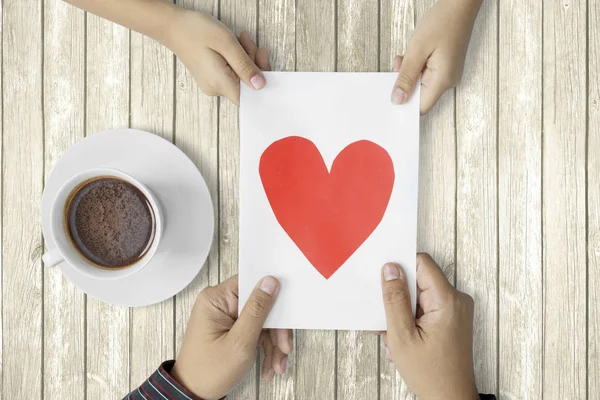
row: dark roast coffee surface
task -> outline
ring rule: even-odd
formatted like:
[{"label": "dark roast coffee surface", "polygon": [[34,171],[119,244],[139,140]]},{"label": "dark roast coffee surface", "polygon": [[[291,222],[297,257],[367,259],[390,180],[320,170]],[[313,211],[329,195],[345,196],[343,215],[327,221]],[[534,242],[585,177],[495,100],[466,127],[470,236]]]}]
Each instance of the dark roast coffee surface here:
[{"label": "dark roast coffee surface", "polygon": [[84,184],[72,196],[67,206],[66,214],[69,233],[75,245],[86,258],[102,267],[113,268],[125,267],[133,263],[143,256],[152,242],[154,234],[154,224],[153,211],[148,201],[142,192],[133,185],[125,181],[111,177],[96,179]]}]

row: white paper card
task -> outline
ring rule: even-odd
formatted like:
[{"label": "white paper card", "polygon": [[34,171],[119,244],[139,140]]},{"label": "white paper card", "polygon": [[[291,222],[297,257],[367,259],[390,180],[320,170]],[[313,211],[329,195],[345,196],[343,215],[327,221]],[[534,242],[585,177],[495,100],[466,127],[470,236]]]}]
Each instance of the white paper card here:
[{"label": "white paper card", "polygon": [[242,84],[240,118],[240,225],[239,248],[239,298],[241,310],[251,292],[262,277],[272,275],[280,281],[281,286],[276,303],[264,328],[366,330],[386,330],[386,325],[381,286],[381,268],[388,261],[399,263],[407,274],[414,313],[416,302],[416,241],[419,141],[419,89],[405,105],[392,105],[390,97],[397,73],[327,73],[265,72],[267,84],[263,90],[253,91]]}]

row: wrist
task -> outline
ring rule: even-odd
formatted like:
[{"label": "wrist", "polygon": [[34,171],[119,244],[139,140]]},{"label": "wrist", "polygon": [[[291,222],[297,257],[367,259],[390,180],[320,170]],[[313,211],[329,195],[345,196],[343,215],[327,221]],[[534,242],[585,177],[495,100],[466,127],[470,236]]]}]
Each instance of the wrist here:
[{"label": "wrist", "polygon": [[168,48],[172,50],[171,48],[176,37],[175,31],[177,26],[177,20],[182,12],[186,11],[185,10],[171,2],[159,1],[155,3],[155,14],[160,16],[159,23],[152,26],[146,34],[153,39],[159,42]]},{"label": "wrist", "polygon": [[462,7],[464,11],[468,13],[474,17],[478,14],[480,8],[483,3],[483,0],[450,0],[456,2]]},{"label": "wrist", "polygon": [[465,390],[460,392],[460,397],[456,397],[458,398],[470,400],[480,400],[479,392],[478,391],[475,385],[473,384],[470,388],[466,388]]},{"label": "wrist", "polygon": [[176,361],[172,368],[170,372],[171,376],[181,385],[190,391],[197,396],[202,397],[194,387],[193,383],[186,375],[183,367],[179,361]]},{"label": "wrist", "polygon": [[216,400],[224,398],[225,393],[219,392],[217,388],[214,387],[214,383],[209,380],[201,374],[195,373],[192,371],[197,371],[197,367],[194,366],[181,361],[181,359],[177,359],[171,369],[170,374],[175,381],[195,395],[204,400]]}]

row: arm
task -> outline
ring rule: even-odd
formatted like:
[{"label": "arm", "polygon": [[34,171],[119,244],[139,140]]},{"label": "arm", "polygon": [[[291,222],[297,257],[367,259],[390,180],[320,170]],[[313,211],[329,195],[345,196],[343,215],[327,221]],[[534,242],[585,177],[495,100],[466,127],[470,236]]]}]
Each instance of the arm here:
[{"label": "arm", "polygon": [[404,104],[413,94],[420,74],[421,76],[421,95],[420,106],[421,114],[428,112],[435,104],[445,91],[457,85],[460,81],[462,74],[467,50],[475,20],[483,0],[438,0],[434,6],[428,10],[419,22],[408,43],[404,56],[396,56],[393,62],[393,71],[399,73],[398,77],[392,92],[392,102],[398,104]]},{"label": "arm", "polygon": [[126,1],[118,0],[65,0],[69,3],[77,7],[123,26],[141,33],[157,41],[170,48],[170,44],[171,40],[169,28],[172,27],[178,11],[178,7],[166,0],[130,0]]},{"label": "arm", "polygon": [[240,80],[253,89],[260,90],[265,86],[266,82],[261,71],[270,69],[266,49],[259,49],[246,31],[237,37],[224,25],[206,13],[183,9],[165,0],[67,0],[71,4],[123,26],[141,33],[163,44],[176,54],[194,77],[203,92],[208,95],[222,95],[239,105],[239,90]]}]

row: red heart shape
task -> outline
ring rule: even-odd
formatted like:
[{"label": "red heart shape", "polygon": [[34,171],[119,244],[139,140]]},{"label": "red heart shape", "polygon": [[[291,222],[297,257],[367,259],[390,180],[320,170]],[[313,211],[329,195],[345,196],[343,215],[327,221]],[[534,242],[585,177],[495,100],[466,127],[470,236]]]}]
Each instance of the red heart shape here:
[{"label": "red heart shape", "polygon": [[381,221],[390,199],[395,177],[393,163],[387,151],[375,143],[365,140],[352,143],[342,150],[335,159],[329,172],[318,149],[312,141],[302,137],[290,136],[272,143],[261,155],[259,172],[266,195],[277,220],[284,230],[313,266],[327,279],[337,271],[371,234]]}]

